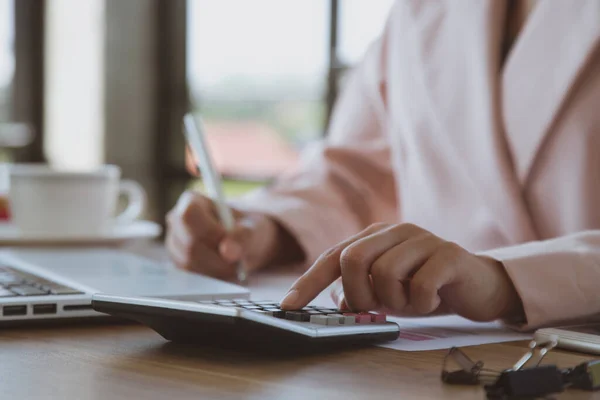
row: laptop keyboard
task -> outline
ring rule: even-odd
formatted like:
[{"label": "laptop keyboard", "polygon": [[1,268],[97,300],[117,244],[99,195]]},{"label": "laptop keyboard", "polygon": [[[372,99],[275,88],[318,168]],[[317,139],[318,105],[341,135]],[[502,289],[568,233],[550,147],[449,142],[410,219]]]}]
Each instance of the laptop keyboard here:
[{"label": "laptop keyboard", "polygon": [[5,266],[0,266],[0,298],[27,296],[54,295],[69,295],[84,294],[81,291],[28,273]]}]

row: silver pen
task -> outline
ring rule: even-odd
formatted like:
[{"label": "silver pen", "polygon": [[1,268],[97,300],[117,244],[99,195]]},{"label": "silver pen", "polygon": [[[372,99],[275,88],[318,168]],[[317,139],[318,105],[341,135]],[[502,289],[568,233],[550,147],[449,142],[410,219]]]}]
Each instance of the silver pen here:
[{"label": "silver pen", "polygon": [[[195,157],[199,170],[200,170],[207,194],[213,201],[216,207],[219,218],[226,231],[231,231],[235,225],[235,221],[232,212],[226,202],[221,177],[214,166],[207,143],[204,132],[204,126],[201,118],[188,113],[184,117],[184,133],[188,144]],[[237,265],[237,278],[240,283],[245,283],[247,278],[246,270],[241,260]]]}]

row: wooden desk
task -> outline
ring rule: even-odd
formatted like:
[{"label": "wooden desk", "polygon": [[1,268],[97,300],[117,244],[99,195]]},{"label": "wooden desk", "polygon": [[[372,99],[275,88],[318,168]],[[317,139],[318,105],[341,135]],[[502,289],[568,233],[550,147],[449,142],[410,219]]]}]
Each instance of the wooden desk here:
[{"label": "wooden desk", "polygon": [[[0,391],[2,399],[201,399],[415,399],[484,399],[483,389],[475,387],[452,387],[441,384],[439,376],[444,351],[406,353],[387,349],[371,348],[328,354],[293,357],[261,356],[217,349],[197,348],[168,343],[150,329],[135,325],[88,325],[71,327],[0,329]],[[473,347],[466,350],[475,359],[483,359],[490,368],[506,368],[523,354],[524,342]],[[259,297],[271,296],[270,288],[258,282],[279,283],[283,280],[293,281],[295,273],[264,276],[251,282]],[[554,350],[545,360],[563,367],[575,365],[591,357]],[[570,391],[557,397],[568,399],[590,399],[595,397],[593,393]]]},{"label": "wooden desk", "polygon": [[[235,353],[230,351],[202,349],[167,343],[151,330],[137,326],[84,326],[72,328],[0,330],[0,391],[3,399],[282,399],[480,399],[484,398],[482,389],[473,387],[451,387],[443,385],[439,378],[443,351],[411,353],[375,348],[298,358],[277,358]],[[522,354],[523,347],[516,344],[501,344],[469,348],[468,353],[477,359],[485,359],[489,366],[501,368],[510,364]],[[570,366],[589,358],[558,351],[548,356],[548,361],[563,366]],[[557,398],[590,399],[595,397],[592,393],[570,391]]]}]

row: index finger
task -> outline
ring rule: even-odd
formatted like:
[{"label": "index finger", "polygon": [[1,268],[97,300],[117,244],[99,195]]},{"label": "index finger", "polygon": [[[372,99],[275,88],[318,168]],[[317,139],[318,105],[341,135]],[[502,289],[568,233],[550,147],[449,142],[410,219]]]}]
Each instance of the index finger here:
[{"label": "index finger", "polygon": [[281,301],[280,307],[284,310],[300,309],[312,301],[319,293],[327,288],[332,283],[341,276],[341,271],[340,260],[341,254],[346,247],[358,240],[371,234],[376,231],[389,226],[386,224],[375,224],[333,247],[322,254],[306,273],[305,273],[295,282]]}]

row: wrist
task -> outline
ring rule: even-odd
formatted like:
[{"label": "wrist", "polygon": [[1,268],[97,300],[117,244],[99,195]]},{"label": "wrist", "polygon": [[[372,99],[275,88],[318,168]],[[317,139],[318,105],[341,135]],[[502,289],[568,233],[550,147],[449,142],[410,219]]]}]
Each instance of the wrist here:
[{"label": "wrist", "polygon": [[526,323],[526,318],[524,309],[522,301],[515,289],[514,296],[511,296],[509,303],[506,308],[501,315],[499,319],[511,325],[520,325]]},{"label": "wrist", "polygon": [[495,267],[499,272],[501,276],[503,291],[504,295],[502,296],[504,305],[500,309],[497,319],[504,321],[511,324],[520,324],[525,322],[525,315],[522,301],[509,275],[508,274],[504,265],[501,261],[488,257],[483,257],[495,264]]}]

